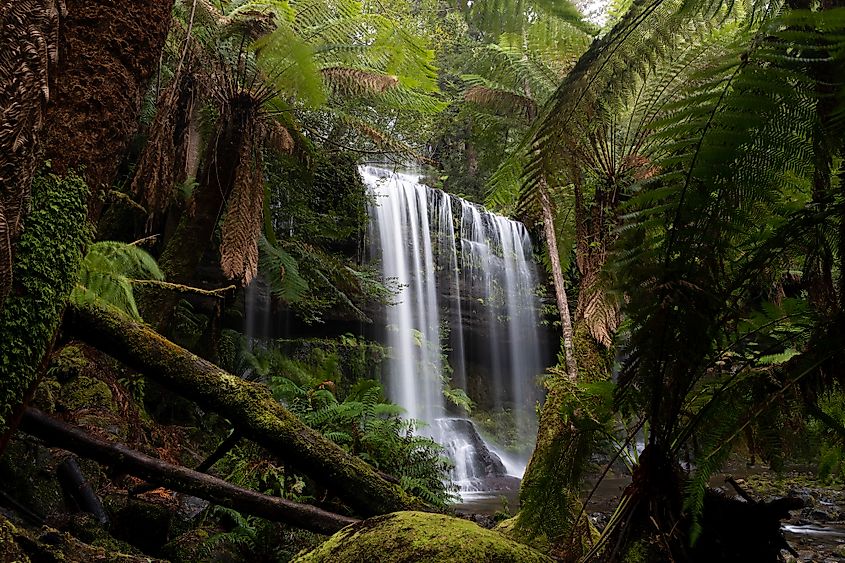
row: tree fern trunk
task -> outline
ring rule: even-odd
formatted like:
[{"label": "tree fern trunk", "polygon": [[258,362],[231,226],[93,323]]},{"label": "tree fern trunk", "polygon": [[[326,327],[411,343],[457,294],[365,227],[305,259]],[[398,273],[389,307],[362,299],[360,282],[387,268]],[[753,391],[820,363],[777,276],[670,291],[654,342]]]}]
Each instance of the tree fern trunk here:
[{"label": "tree fern trunk", "polygon": [[[210,244],[219,220],[234,189],[239,166],[243,165],[244,152],[250,152],[255,141],[257,108],[251,100],[245,99],[240,102],[234,100],[225,108],[216,128],[216,132],[209,141],[198,185],[192,195],[173,235],[167,240],[159,261],[161,269],[168,281],[183,284],[189,284],[204,253]],[[142,316],[161,332],[165,332],[180,296],[173,292],[147,291],[142,294]]]},{"label": "tree fern trunk", "polygon": [[102,208],[102,192],[108,189],[114,180],[139,121],[141,103],[148,84],[157,68],[161,51],[169,29],[173,0],[139,0],[131,2],[116,2],[104,0],[66,0],[66,16],[62,19],[56,87],[47,114],[45,157],[51,161],[53,170],[60,175],[78,169],[92,192],[89,208],[91,217],[96,219]]},{"label": "tree fern trunk", "polygon": [[17,0],[3,2],[0,6],[0,311],[6,297],[12,289],[13,249],[21,230],[23,217],[28,206],[32,179],[39,164],[39,143],[43,127],[45,108],[50,99],[51,86],[58,56],[58,40],[60,5],[54,0]]}]

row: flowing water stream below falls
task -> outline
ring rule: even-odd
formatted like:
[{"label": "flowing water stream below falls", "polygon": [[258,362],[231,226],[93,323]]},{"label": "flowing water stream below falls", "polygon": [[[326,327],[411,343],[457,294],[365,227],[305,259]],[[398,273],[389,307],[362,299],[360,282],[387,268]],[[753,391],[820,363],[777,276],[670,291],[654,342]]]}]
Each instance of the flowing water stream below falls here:
[{"label": "flowing water stream below falls", "polygon": [[[531,239],[523,224],[489,212],[478,205],[421,184],[419,175],[363,165],[360,170],[371,196],[369,237],[371,262],[379,268],[384,279],[399,291],[391,304],[384,307],[379,337],[390,350],[385,384],[389,398],[404,408],[408,417],[424,423],[420,431],[442,444],[454,465],[452,477],[464,495],[516,490],[536,436],[536,406],[541,397],[537,379],[548,363],[548,334],[540,324],[540,284]],[[481,411],[507,420],[498,426],[500,435],[483,438],[473,420],[446,398],[456,389],[464,390]],[[518,452],[506,454],[502,445],[507,443]]]}]

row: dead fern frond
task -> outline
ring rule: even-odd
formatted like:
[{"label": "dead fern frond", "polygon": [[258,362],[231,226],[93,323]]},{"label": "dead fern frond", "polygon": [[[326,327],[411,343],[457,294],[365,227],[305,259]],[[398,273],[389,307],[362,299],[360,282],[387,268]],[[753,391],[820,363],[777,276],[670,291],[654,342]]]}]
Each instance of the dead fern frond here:
[{"label": "dead fern frond", "polygon": [[265,138],[265,146],[274,151],[280,154],[291,154],[295,147],[295,142],[289,130],[283,125],[277,121],[271,119],[267,119],[262,122],[261,126],[264,131],[262,136]]},{"label": "dead fern frond", "polygon": [[184,72],[175,78],[160,94],[155,118],[149,136],[135,171],[131,186],[131,192],[148,212],[147,227],[151,227],[157,217],[167,209],[175,185],[186,180],[197,165],[199,150],[197,107],[200,81],[192,72]]},{"label": "dead fern frond", "polygon": [[346,67],[329,67],[321,70],[322,77],[332,92],[338,95],[371,95],[382,93],[399,85],[398,77],[381,73]]},{"label": "dead fern frond", "polygon": [[528,120],[533,119],[537,113],[537,106],[534,100],[526,96],[519,95],[509,91],[477,85],[471,87],[464,92],[464,100],[484,107],[499,115],[516,117]]},{"label": "dead fern frond", "polygon": [[577,312],[583,320],[593,338],[604,346],[609,348],[612,344],[613,337],[616,333],[620,323],[619,306],[607,292],[597,287],[593,287],[579,304],[581,310]]},{"label": "dead fern frond", "polygon": [[59,18],[65,8],[63,2],[55,0],[17,0],[0,4],[0,81],[0,212],[2,226],[0,234],[0,307],[11,288],[13,246],[21,228],[21,222],[28,206],[30,187],[38,160],[38,140],[43,124],[45,109],[50,97],[50,75],[58,59]]},{"label": "dead fern frond", "polygon": [[261,157],[261,139],[256,138],[257,125],[253,122],[245,125],[244,143],[241,148],[233,189],[222,228],[221,259],[221,267],[225,275],[230,279],[240,279],[244,286],[248,285],[258,272],[258,242],[261,231],[264,202],[263,161]]}]

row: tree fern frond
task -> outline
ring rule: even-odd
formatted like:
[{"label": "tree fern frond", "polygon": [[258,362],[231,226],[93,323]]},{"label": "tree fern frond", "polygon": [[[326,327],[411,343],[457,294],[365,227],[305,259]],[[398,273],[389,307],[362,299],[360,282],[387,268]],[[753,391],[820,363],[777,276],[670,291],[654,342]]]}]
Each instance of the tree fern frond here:
[{"label": "tree fern frond", "polygon": [[134,297],[132,279],[164,280],[164,277],[154,259],[146,251],[135,245],[109,241],[101,241],[90,245],[87,253],[82,263],[77,284],[71,295],[71,299],[77,302],[95,302],[107,304],[139,320],[140,316]]}]

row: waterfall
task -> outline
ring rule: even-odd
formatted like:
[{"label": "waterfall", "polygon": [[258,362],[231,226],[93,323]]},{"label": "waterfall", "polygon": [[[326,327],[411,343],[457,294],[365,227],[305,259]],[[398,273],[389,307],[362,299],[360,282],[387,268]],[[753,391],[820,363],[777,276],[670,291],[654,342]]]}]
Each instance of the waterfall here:
[{"label": "waterfall", "polygon": [[[375,208],[375,229],[381,241],[392,241],[392,244],[382,244],[380,256],[384,278],[395,282],[401,290],[396,303],[388,308],[387,345],[393,350],[387,387],[391,399],[404,408],[410,418],[431,422],[444,414],[442,387],[442,365],[440,339],[440,320],[430,226],[430,206],[437,214],[444,198],[434,198],[429,206],[429,189],[405,175],[393,175],[381,181],[369,181],[373,194],[380,202]],[[365,172],[365,180],[372,178],[371,173]]]},{"label": "waterfall", "polygon": [[[541,397],[535,379],[545,368],[539,328],[539,299],[535,292],[539,280],[533,260],[533,248],[527,229],[520,223],[486,211],[483,207],[421,184],[418,176],[371,166],[360,167],[371,196],[370,225],[371,258],[380,266],[383,278],[400,288],[397,297],[385,308],[386,342],[391,351],[386,386],[389,398],[404,408],[408,417],[421,420],[428,425],[423,431],[442,443],[454,464],[453,477],[464,490],[478,490],[483,477],[501,477],[519,470],[520,461],[503,463],[495,449],[481,438],[469,420],[452,417],[443,398],[444,383],[450,379],[453,386],[466,389],[471,398],[492,411],[511,413],[516,434],[524,444],[532,443],[536,427],[535,402]],[[484,381],[479,382],[479,372],[484,372]]]}]

